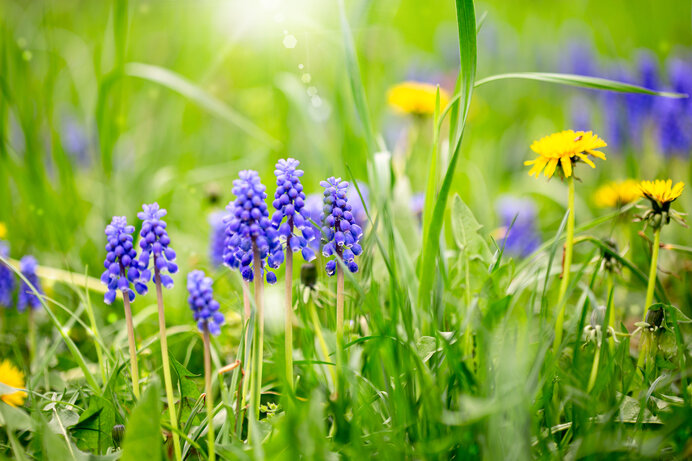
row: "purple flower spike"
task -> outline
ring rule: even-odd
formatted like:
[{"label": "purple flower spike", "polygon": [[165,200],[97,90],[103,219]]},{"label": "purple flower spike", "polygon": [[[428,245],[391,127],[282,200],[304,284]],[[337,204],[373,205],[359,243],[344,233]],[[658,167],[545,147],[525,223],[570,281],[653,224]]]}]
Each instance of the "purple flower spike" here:
[{"label": "purple flower spike", "polygon": [[[15,276],[13,271],[9,267],[2,263],[0,263],[0,306],[3,306],[7,308],[11,307],[15,285]],[[3,241],[0,241],[0,256],[6,259],[9,258],[9,244]]]},{"label": "purple flower spike", "polygon": [[309,210],[305,208],[306,198],[300,179],[304,172],[298,169],[299,161],[290,158],[280,160],[276,165],[275,175],[277,179],[277,188],[273,205],[276,210],[272,217],[272,223],[287,246],[294,252],[300,251],[303,258],[308,262],[316,258],[315,253],[309,245],[315,237],[314,226],[311,224]]},{"label": "purple flower spike", "polygon": [[219,211],[209,214],[209,221],[211,229],[209,247],[209,255],[211,264],[216,268],[217,268],[224,264],[225,241],[226,237],[225,233],[226,221],[229,216],[229,213]]},{"label": "purple flower spike", "polygon": [[135,293],[130,287],[130,283],[134,283],[140,278],[139,263],[133,241],[134,226],[128,225],[126,217],[114,216],[110,224],[106,227],[105,232],[107,239],[106,249],[107,253],[104,263],[105,270],[101,277],[101,281],[109,288],[104,297],[105,304],[110,304],[116,299],[117,289],[128,295],[130,301],[134,301]]},{"label": "purple flower spike", "polygon": [[[355,262],[355,256],[361,255],[362,249],[358,243],[363,233],[354,216],[352,207],[348,202],[348,183],[338,178],[331,177],[320,184],[325,188],[323,202],[323,212],[321,217],[323,238],[326,242],[322,250],[324,257],[336,256],[342,259],[351,272],[358,272],[358,266]],[[330,277],[336,272],[336,260],[331,260],[326,263],[326,271]]]},{"label": "purple flower spike", "polygon": [[276,270],[283,261],[283,255],[278,233],[269,219],[268,208],[265,202],[266,197],[265,186],[261,184],[260,179],[256,171],[244,170],[239,173],[239,178],[233,182],[233,192],[237,199],[226,207],[230,214],[226,224],[226,239],[224,257],[225,264],[232,268],[238,268],[245,281],[252,281],[254,277],[253,267],[253,245],[258,249],[261,263],[261,272],[269,283],[276,283],[276,277],[273,273],[268,271],[265,266]]},{"label": "purple flower spike", "polygon": [[161,209],[157,202],[150,205],[143,205],[143,211],[138,213],[138,218],[144,221],[140,233],[140,246],[142,250],[139,257],[141,271],[139,280],[135,282],[135,287],[138,293],[143,294],[147,292],[147,284],[152,280],[152,272],[149,268],[150,261],[153,257],[154,273],[158,272],[162,285],[167,288],[173,288],[173,279],[167,274],[173,274],[179,270],[175,262],[176,255],[173,249],[169,248],[170,239],[166,231],[166,222],[160,219],[168,213],[165,209]]},{"label": "purple flower spike", "polygon": [[513,197],[504,197],[498,201],[497,208],[505,230],[503,236],[499,245],[504,247],[505,252],[511,255],[524,257],[528,256],[538,248],[541,242],[540,237],[536,229],[537,213],[536,206],[532,200]]},{"label": "purple flower spike", "polygon": [[[17,302],[17,309],[21,312],[25,311],[27,306],[33,309],[38,309],[41,305],[40,300],[26,282],[22,281]],[[37,290],[39,294],[43,294],[39,280],[36,273],[37,263],[36,259],[32,256],[24,256],[20,261],[20,270],[22,274],[33,286]]]},{"label": "purple flower spike", "polygon": [[188,302],[193,313],[199,329],[202,332],[208,331],[211,335],[216,335],[220,334],[220,328],[225,322],[224,316],[219,311],[219,304],[213,297],[212,280],[210,277],[206,277],[203,271],[197,270],[188,273],[187,284],[187,288],[189,293]]}]

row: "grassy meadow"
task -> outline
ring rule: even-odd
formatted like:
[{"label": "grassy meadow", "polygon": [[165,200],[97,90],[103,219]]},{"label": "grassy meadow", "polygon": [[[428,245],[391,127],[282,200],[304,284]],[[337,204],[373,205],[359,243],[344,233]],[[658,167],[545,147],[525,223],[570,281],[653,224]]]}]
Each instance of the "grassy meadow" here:
[{"label": "grassy meadow", "polygon": [[394,459],[687,459],[692,457],[692,364],[692,240],[684,215],[692,209],[692,5],[686,1],[599,1],[347,0],[167,1],[1,0],[0,9],[0,459],[35,460]]}]

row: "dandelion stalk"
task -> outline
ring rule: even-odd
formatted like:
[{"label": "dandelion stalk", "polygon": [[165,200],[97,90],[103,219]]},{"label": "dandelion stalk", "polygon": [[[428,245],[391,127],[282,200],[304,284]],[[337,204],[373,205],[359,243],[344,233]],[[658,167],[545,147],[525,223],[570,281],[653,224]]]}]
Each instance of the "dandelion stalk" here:
[{"label": "dandelion stalk", "polygon": [[210,344],[210,338],[209,331],[205,330],[203,333],[204,355],[205,385],[205,400],[206,404],[208,427],[207,425],[208,447],[208,459],[211,461],[215,461],[215,436],[213,422],[213,411],[214,409],[212,387],[212,378]]},{"label": "dandelion stalk", "polygon": [[167,337],[161,280],[158,268],[155,268],[155,282],[157,298],[160,339],[164,380],[169,415],[171,422],[173,443],[176,460],[182,461],[180,441],[178,434],[178,424],[177,420],[169,362],[167,341]]},{"label": "dandelion stalk", "polygon": [[287,244],[285,259],[285,354],[286,378],[290,389],[293,390],[294,385],[293,378],[293,355],[292,351],[293,339],[293,330],[292,332],[293,323],[292,319],[293,315],[292,290],[293,268],[293,256],[291,248]]},{"label": "dandelion stalk", "polygon": [[138,401],[140,396],[139,379],[138,364],[137,353],[134,329],[131,309],[129,297],[127,293],[123,292],[123,299],[126,322],[128,340],[130,360],[131,376],[134,396]]},{"label": "dandelion stalk", "polygon": [[574,209],[575,195],[574,176],[570,175],[567,179],[568,185],[568,213],[569,213],[566,232],[565,252],[562,277],[559,289],[558,300],[558,304],[560,308],[556,321],[555,331],[554,350],[561,344],[565,311],[566,307],[565,298],[570,279],[570,272],[572,261],[573,251],[575,220],[575,213]]},{"label": "dandelion stalk", "polygon": [[28,331],[29,353],[29,358],[30,370],[33,365],[36,355],[37,344],[36,335],[36,327],[34,313],[34,309],[30,308],[28,312]]}]

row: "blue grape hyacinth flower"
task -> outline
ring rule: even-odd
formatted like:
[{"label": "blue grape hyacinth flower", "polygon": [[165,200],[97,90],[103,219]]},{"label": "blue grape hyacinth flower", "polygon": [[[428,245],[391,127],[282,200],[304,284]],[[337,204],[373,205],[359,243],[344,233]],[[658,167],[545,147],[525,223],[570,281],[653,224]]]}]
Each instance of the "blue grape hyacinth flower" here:
[{"label": "blue grape hyacinth flower", "polygon": [[537,211],[534,202],[530,200],[513,197],[503,197],[498,202],[497,209],[504,228],[503,235],[501,239],[500,246],[504,246],[504,251],[509,254],[524,257],[528,256],[538,248],[541,242],[540,237],[536,229]]},{"label": "blue grape hyacinth flower", "polygon": [[[143,211],[137,215],[143,222],[140,234],[141,239],[140,243],[141,251],[139,258],[141,272],[139,280],[134,285],[140,294],[146,293],[148,284],[152,278],[152,272],[148,267],[153,255],[154,265],[154,276],[158,273],[161,284],[167,288],[173,288],[173,280],[170,276],[178,271],[178,267],[175,261],[176,255],[174,250],[169,247],[170,239],[166,231],[167,223],[161,219],[167,214],[166,210],[159,207],[158,203],[148,204],[143,205]],[[168,274],[162,273],[167,270]]]},{"label": "blue grape hyacinth flower", "polygon": [[130,301],[134,301],[135,293],[130,287],[130,283],[135,283],[140,277],[139,268],[140,264],[137,258],[137,253],[133,243],[134,226],[128,224],[125,216],[114,216],[110,224],[106,227],[105,232],[107,239],[106,249],[107,253],[104,263],[105,270],[100,279],[108,288],[104,298],[105,304],[111,304],[116,298],[118,289],[127,294]]},{"label": "blue grape hyacinth flower", "polygon": [[[354,257],[361,254],[362,250],[359,241],[363,233],[361,227],[357,224],[352,211],[352,207],[348,202],[347,197],[349,184],[340,178],[330,177],[325,181],[321,181],[321,186],[325,188],[323,200],[323,211],[321,219],[322,225],[322,233],[325,243],[322,252],[325,257],[336,256],[342,259],[351,272],[358,272],[358,267]],[[325,267],[329,276],[335,275],[337,260],[329,260]]]},{"label": "blue grape hyacinth flower", "polygon": [[272,223],[286,243],[287,247],[293,252],[300,252],[305,261],[310,262],[316,258],[315,253],[308,243],[315,238],[315,232],[309,220],[309,209],[305,208],[306,196],[299,178],[304,174],[303,170],[297,169],[299,161],[292,158],[278,160],[274,174],[278,180],[273,205],[276,210],[272,217]]},{"label": "blue grape hyacinth flower", "polygon": [[283,261],[283,254],[277,231],[269,219],[268,208],[265,202],[266,196],[265,187],[261,182],[257,172],[252,170],[243,170],[233,184],[233,192],[237,199],[226,208],[231,214],[227,221],[226,234],[226,250],[224,254],[224,261],[230,268],[238,267],[244,280],[251,282],[254,278],[254,249],[258,250],[261,272],[269,284],[276,283],[276,275],[266,268],[277,269]]},{"label": "blue grape hyacinth flower", "polygon": [[[0,263],[0,305],[8,308],[12,306],[13,294],[15,287],[15,276],[13,271],[9,267],[2,263]],[[0,240],[0,255],[5,259],[9,259],[9,243]]]},{"label": "blue grape hyacinth flower", "polygon": [[[661,151],[666,156],[677,155],[687,157],[692,149],[692,111],[692,104],[686,98],[680,99],[660,98],[657,104],[658,139]],[[687,94],[692,93],[692,66],[686,62],[674,57],[667,64],[670,85],[675,92]]]},{"label": "blue grape hyacinth flower", "polygon": [[[38,264],[36,260],[33,256],[27,255],[20,260],[20,270],[22,274],[36,290],[39,294],[43,294],[38,276],[36,270]],[[25,311],[27,307],[34,309],[40,308],[41,304],[39,299],[27,283],[22,281],[17,300],[17,309],[21,312]]]},{"label": "blue grape hyacinth flower", "polygon": [[226,220],[230,213],[219,211],[209,214],[210,233],[209,248],[209,255],[210,261],[213,267],[218,268],[224,264],[224,256],[226,235],[225,231],[226,225]]},{"label": "blue grape hyacinth flower", "polygon": [[219,303],[213,298],[212,279],[206,276],[202,270],[196,270],[189,273],[187,278],[188,300],[189,305],[194,314],[194,318],[200,331],[203,332],[208,331],[211,335],[216,335],[220,334],[220,328],[225,322],[224,316],[219,311]]}]

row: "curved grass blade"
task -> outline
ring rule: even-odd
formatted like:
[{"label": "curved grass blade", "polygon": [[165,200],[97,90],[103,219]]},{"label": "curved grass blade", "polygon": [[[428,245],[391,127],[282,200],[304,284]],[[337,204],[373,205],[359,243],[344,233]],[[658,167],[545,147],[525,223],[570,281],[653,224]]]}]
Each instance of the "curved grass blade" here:
[{"label": "curved grass blade", "polygon": [[519,79],[532,80],[578,87],[629,93],[637,93],[653,95],[671,98],[685,98],[689,95],[679,93],[653,90],[643,87],[598,77],[593,77],[571,74],[554,73],[532,72],[517,72],[494,75],[476,81],[475,86],[478,87],[484,84],[500,80],[513,79]]},{"label": "curved grass blade", "polygon": [[235,126],[272,149],[277,150],[282,149],[282,143],[274,138],[245,117],[199,87],[173,71],[157,66],[140,63],[128,63],[125,67],[125,75],[142,79],[157,83],[186,97],[204,109]]}]

